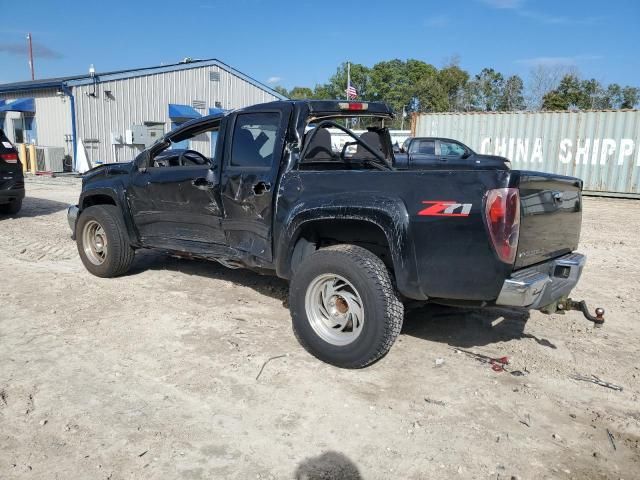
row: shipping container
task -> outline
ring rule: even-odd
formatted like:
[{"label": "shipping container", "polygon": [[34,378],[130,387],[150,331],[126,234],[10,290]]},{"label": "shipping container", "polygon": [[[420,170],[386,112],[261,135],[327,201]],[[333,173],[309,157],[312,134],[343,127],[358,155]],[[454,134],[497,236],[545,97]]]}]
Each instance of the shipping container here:
[{"label": "shipping container", "polygon": [[413,116],[412,135],[419,137],[445,137],[460,140],[478,153],[501,155],[511,160],[513,168],[542,171],[578,177],[584,180],[584,191],[606,195],[640,198],[640,110],[620,110],[614,111],[504,112],[477,112],[421,114]]}]

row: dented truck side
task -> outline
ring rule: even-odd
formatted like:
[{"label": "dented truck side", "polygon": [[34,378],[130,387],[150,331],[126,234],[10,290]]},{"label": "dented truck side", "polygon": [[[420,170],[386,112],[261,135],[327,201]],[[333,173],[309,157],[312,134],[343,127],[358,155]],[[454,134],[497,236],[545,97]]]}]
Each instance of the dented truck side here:
[{"label": "dented truck side", "polygon": [[[189,122],[127,164],[105,165],[86,173],[78,205],[69,208],[69,221],[83,262],[94,275],[116,276],[126,271],[137,248],[158,248],[180,255],[215,260],[231,268],[246,267],[291,280],[290,302],[295,332],[306,349],[323,360],[344,367],[364,367],[387,353],[402,324],[402,302],[407,299],[458,305],[507,305],[528,308],[561,306],[578,280],[586,260],[577,252],[582,208],[580,179],[549,174],[511,170],[506,159],[478,156],[473,163],[444,158],[413,168],[392,153],[385,128],[373,128],[352,142],[355,154],[333,151],[319,140],[335,119],[367,115],[385,121],[394,115],[385,104],[326,101],[287,101],[265,104]],[[191,131],[216,131],[217,144],[210,160],[193,151],[171,153],[168,147]],[[257,158],[252,164],[242,158]]]}]

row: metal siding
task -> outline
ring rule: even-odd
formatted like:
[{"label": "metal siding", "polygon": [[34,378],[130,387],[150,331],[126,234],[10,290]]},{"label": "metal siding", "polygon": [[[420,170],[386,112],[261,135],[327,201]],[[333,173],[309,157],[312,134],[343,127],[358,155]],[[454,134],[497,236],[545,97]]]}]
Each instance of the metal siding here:
[{"label": "metal siding", "polygon": [[[623,110],[617,111],[551,112],[460,113],[445,113],[423,114],[414,117],[413,131],[415,136],[435,136],[452,138],[461,141],[480,153],[496,154],[508,157],[512,162],[513,168],[535,170],[579,177],[584,181],[584,189],[588,191],[638,195],[640,191],[640,110]],[[631,154],[624,156],[619,164],[623,142],[634,145]],[[562,141],[571,143],[571,156],[570,161],[561,149]],[[577,147],[584,149],[587,138],[589,142],[588,154],[576,159]],[[543,156],[533,158],[536,142],[541,142]],[[613,147],[612,153],[607,145]]]},{"label": "metal siding", "polygon": [[[205,116],[209,107],[214,107],[216,101],[221,102],[224,109],[234,109],[261,103],[277,100],[275,96],[216,65],[212,65],[169,72],[166,72],[96,83],[96,98],[89,96],[93,89],[93,85],[74,86],[73,91],[76,98],[76,107],[78,139],[99,139],[99,144],[85,144],[91,162],[101,161],[106,163],[132,160],[143,148],[126,145],[111,146],[111,132],[124,137],[125,131],[135,124],[141,124],[146,121],[159,122],[164,124],[166,133],[171,129],[171,121],[168,117],[168,107],[170,103],[191,105],[192,100],[204,100],[207,104],[207,109],[197,110]],[[204,154],[210,154],[209,141],[194,141],[192,147]],[[214,82],[209,80],[209,72],[220,72],[220,82]],[[109,89],[115,99],[110,99],[103,93]]]},{"label": "metal siding", "polygon": [[[65,135],[71,135],[72,131],[71,125],[70,100],[67,96],[61,96],[57,95],[57,89],[37,89],[39,90],[22,91],[18,93],[10,93],[0,94],[0,99],[10,101],[20,98],[34,98],[35,102],[35,117],[37,136],[37,144],[41,146],[47,146],[64,147],[67,154],[72,154],[72,143],[65,141]],[[10,119],[16,118],[20,118],[20,113],[16,112],[8,112],[6,113],[8,135],[12,141],[13,132],[9,128]]]}]

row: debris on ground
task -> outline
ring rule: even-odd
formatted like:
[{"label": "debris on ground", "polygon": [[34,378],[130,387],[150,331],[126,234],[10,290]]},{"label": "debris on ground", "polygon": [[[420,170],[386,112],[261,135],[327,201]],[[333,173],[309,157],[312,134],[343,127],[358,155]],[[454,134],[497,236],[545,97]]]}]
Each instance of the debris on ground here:
[{"label": "debris on ground", "polygon": [[526,420],[519,420],[519,422],[528,427],[532,426],[531,425],[531,421],[530,414],[526,414],[525,419]]},{"label": "debris on ground", "polygon": [[493,371],[498,372],[507,371],[505,366],[509,364],[509,361],[507,356],[496,358],[492,357],[466,350],[462,349],[454,349],[457,351],[464,353],[482,363],[485,363],[490,365]]},{"label": "debris on ground", "polygon": [[256,377],[256,381],[258,380],[267,364],[271,361],[276,359],[283,358],[288,356],[288,354],[284,354],[282,355],[274,356],[267,359],[263,364],[257,376]]},{"label": "debris on ground", "polygon": [[445,406],[446,406],[445,402],[428,398],[429,397],[425,397],[424,399],[426,403],[432,404],[444,407]]},{"label": "debris on ground", "polygon": [[609,382],[604,381],[595,375],[591,375],[590,377],[579,375],[572,375],[568,377],[575,380],[587,382],[595,384],[618,391],[623,391],[623,387]]},{"label": "debris on ground", "polygon": [[610,442],[612,446],[614,451],[617,450],[613,434],[607,429],[606,431]]}]

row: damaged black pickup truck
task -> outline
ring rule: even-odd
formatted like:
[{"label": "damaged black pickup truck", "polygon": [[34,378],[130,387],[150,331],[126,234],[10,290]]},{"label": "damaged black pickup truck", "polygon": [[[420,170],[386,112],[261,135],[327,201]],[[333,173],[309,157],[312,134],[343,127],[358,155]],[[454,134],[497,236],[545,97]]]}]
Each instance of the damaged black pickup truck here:
[{"label": "damaged black pickup truck", "polygon": [[[505,305],[533,309],[569,309],[568,295],[578,281],[586,258],[576,252],[581,228],[582,182],[576,178],[510,169],[507,159],[484,155],[427,157],[416,154],[394,154],[387,127],[394,114],[385,104],[335,101],[277,101],[191,121],[169,133],[130,163],[108,164],[85,173],[78,205],[69,207],[68,216],[83,263],[91,273],[105,278],[125,274],[139,248],[154,248],[185,256],[214,260],[230,268],[248,268],[290,280],[290,307],[295,335],[309,352],[328,363],[347,368],[364,367],[386,354],[401,331],[404,301],[413,300],[465,306]],[[352,128],[367,130],[358,136]]]}]

